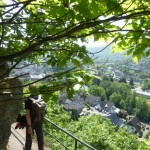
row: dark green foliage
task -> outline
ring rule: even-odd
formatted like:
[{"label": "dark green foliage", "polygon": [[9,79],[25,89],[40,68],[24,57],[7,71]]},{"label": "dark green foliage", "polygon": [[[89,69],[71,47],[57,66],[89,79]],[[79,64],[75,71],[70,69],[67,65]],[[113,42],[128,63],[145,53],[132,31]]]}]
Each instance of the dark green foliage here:
[{"label": "dark green foliage", "polygon": [[139,98],[136,103],[136,114],[139,119],[147,122],[147,120],[148,122],[150,118],[149,114],[150,116],[150,107],[147,103],[145,99],[144,101],[142,98]]},{"label": "dark green foliage", "polygon": [[142,90],[147,91],[145,90],[150,90],[150,82],[145,82],[143,86],[142,85]]},{"label": "dark green foliage", "polygon": [[100,79],[96,78],[93,79],[93,84],[95,85],[99,85],[101,81]]},{"label": "dark green foliage", "polygon": [[89,87],[89,93],[95,96],[99,96],[103,102],[104,99],[105,101],[106,99],[106,95],[105,91],[102,87],[94,85],[93,85]]},{"label": "dark green foliage", "polygon": [[[122,108],[121,104],[123,103],[122,96],[121,95],[114,92],[110,97],[110,99],[109,100],[113,102],[114,102],[115,106],[119,108]],[[122,101],[122,102],[121,103],[121,101]]]},{"label": "dark green foliage", "polygon": [[119,80],[120,84],[122,81],[123,83],[127,83],[126,80],[126,79],[127,78],[123,77]]},{"label": "dark green foliage", "polygon": [[130,84],[132,88],[134,86],[134,82],[132,78],[130,78],[129,84]]},{"label": "dark green foliage", "polygon": [[71,118],[76,121],[78,121],[79,115],[77,111],[78,110],[72,110],[71,113]]},{"label": "dark green foliage", "polygon": [[105,80],[101,82],[100,85],[101,86],[105,89],[108,100],[109,98],[114,92],[121,95],[124,100],[125,100],[127,96],[130,92],[130,89],[128,85],[124,83],[110,82],[112,81],[109,81]]}]

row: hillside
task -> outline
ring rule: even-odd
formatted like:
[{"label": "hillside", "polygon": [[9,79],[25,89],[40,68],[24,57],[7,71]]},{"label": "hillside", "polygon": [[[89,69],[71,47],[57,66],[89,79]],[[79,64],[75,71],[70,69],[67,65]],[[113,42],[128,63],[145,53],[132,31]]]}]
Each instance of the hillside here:
[{"label": "hillside", "polygon": [[94,56],[95,57],[99,57],[95,60],[100,61],[104,61],[104,62],[108,59],[109,62],[113,62],[125,60],[127,58],[129,58],[123,55],[125,54],[121,53],[115,53],[111,52],[111,47],[107,47],[105,50],[101,51],[105,46],[100,46],[102,47],[87,47],[87,50],[91,53],[95,53]]}]

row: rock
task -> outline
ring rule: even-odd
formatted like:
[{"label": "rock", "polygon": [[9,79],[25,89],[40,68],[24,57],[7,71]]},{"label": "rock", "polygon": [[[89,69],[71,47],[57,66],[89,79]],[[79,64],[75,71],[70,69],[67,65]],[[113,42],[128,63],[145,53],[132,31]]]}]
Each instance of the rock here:
[{"label": "rock", "polygon": [[8,77],[1,80],[0,85],[0,150],[5,150],[9,137],[11,133],[11,124],[14,122],[22,108],[22,93],[21,82],[17,79]]},{"label": "rock", "polygon": [[3,64],[0,60],[0,78],[2,78],[2,79],[8,76],[8,72],[7,72],[9,68],[9,67],[7,62],[3,62]]}]

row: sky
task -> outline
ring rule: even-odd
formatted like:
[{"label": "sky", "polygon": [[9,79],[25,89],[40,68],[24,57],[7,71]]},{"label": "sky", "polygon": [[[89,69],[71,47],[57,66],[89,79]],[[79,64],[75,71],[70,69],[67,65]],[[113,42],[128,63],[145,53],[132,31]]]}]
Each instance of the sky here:
[{"label": "sky", "polygon": [[108,44],[103,40],[99,41],[96,41],[95,43],[94,39],[91,38],[87,41],[90,41],[88,43],[84,43],[79,40],[78,41],[77,43],[82,46],[83,45],[85,45],[87,47],[100,47]]},{"label": "sky", "polygon": [[7,4],[8,4],[12,1],[9,0],[1,0]]}]

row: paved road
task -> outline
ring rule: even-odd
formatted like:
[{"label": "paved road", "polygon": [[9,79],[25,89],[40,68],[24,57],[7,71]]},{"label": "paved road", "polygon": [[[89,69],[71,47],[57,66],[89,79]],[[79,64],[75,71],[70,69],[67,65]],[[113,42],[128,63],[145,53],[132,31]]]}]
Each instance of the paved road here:
[{"label": "paved road", "polygon": [[142,90],[140,86],[137,86],[137,87],[132,90],[134,90],[136,94],[141,95],[144,97],[148,98],[149,100],[150,98],[150,92],[144,91]]}]

